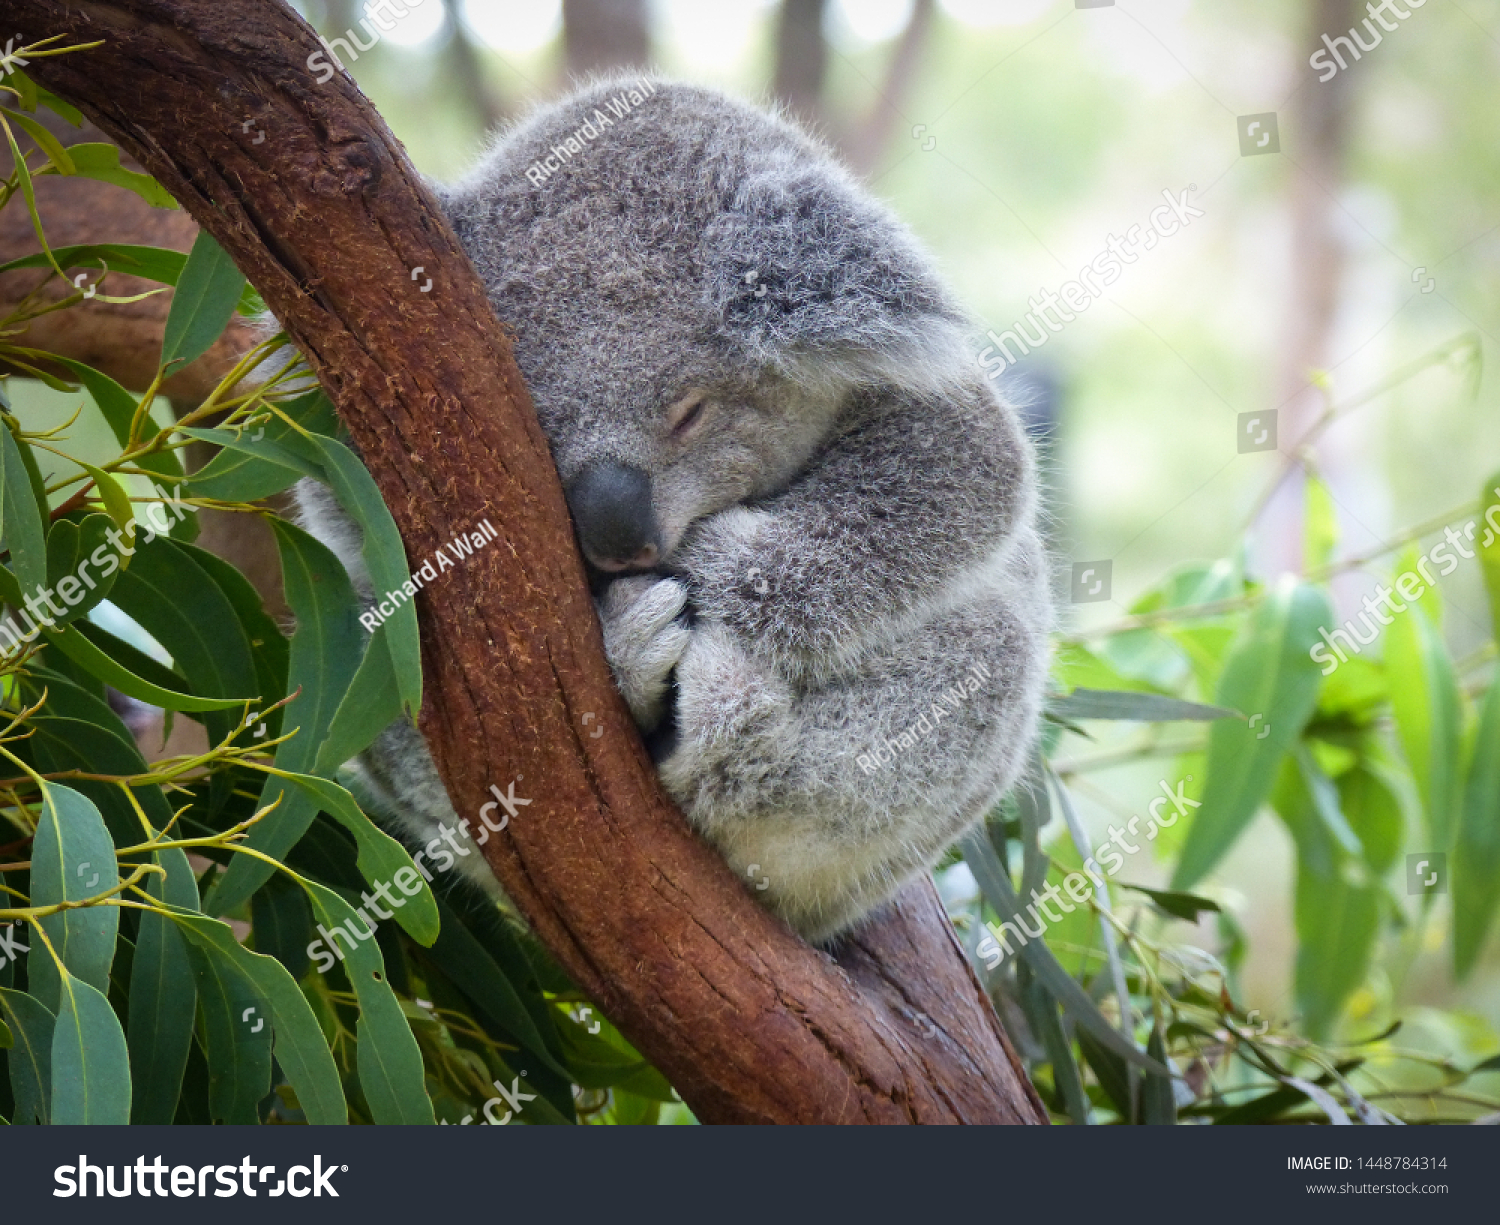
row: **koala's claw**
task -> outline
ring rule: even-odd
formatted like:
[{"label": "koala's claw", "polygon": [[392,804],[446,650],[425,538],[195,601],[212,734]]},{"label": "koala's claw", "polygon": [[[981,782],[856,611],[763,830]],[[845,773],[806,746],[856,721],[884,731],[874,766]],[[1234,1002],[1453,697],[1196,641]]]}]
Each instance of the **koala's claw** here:
[{"label": "koala's claw", "polygon": [[649,732],[660,723],[665,712],[671,673],[689,644],[691,632],[680,619],[687,605],[687,588],[676,579],[639,576],[613,581],[597,605],[603,629],[605,652],[617,684],[639,728]]}]

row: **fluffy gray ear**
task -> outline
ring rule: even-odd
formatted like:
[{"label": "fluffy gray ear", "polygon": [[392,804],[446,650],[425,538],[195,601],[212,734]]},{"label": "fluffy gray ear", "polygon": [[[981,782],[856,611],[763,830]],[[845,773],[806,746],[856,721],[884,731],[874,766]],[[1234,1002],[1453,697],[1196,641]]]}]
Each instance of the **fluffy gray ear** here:
[{"label": "fluffy gray ear", "polygon": [[924,387],[952,380],[955,361],[962,363],[964,321],[905,227],[875,201],[825,167],[786,167],[749,176],[734,194],[730,206],[711,223],[704,243],[709,303],[723,335],[755,361],[793,372],[812,369],[857,383],[872,380]]}]

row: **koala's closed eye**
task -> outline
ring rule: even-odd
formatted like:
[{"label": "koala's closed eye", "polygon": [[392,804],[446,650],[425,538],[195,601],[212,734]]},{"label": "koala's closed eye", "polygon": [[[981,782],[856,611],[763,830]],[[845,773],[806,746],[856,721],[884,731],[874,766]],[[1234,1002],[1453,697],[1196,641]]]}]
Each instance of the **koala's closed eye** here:
[{"label": "koala's closed eye", "polygon": [[667,411],[667,420],[670,433],[672,438],[679,441],[691,435],[708,415],[709,401],[705,392],[694,391],[676,401]]}]

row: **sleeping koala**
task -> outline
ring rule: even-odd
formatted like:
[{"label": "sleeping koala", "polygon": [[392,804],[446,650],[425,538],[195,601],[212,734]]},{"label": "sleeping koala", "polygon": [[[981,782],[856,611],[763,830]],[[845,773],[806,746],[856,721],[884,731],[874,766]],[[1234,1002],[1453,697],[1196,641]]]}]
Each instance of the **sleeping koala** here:
[{"label": "sleeping koala", "polygon": [[[966,321],[907,231],[818,146],[787,122],[698,86],[614,80],[594,84],[538,112],[504,135],[467,179],[439,192],[443,209],[505,322],[564,485],[580,545],[594,575],[606,650],[618,686],[652,748],[667,792],[765,904],[811,941],[825,941],[847,929],[938,858],[1012,783],[1036,735],[1051,614],[1032,456],[1014,411],[996,398],[966,348]],[[375,813],[424,843],[457,820],[416,730],[394,724],[362,759],[363,795]],[[313,486],[304,486],[304,515],[367,590],[355,527]]]}]

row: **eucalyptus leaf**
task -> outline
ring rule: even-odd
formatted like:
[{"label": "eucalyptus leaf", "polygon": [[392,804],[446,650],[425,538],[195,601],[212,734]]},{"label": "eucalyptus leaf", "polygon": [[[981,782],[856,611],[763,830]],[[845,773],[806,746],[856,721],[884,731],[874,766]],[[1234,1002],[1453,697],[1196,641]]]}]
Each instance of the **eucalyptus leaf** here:
[{"label": "eucalyptus leaf", "polygon": [[1500,681],[1491,680],[1467,768],[1461,820],[1453,860],[1453,956],[1455,977],[1463,979],[1474,969],[1500,903]]},{"label": "eucalyptus leaf", "polygon": [[130,1120],[132,1089],[127,1043],[120,1023],[104,992],[65,972],[59,982],[60,1001],[53,1033],[51,1056],[51,1123],[56,1124],[127,1124]]},{"label": "eucalyptus leaf", "polygon": [[1191,702],[1154,694],[1130,691],[1107,691],[1079,688],[1066,695],[1049,699],[1046,708],[1048,715],[1075,720],[1089,719],[1158,722],[1186,720],[1213,720],[1238,717],[1234,710]]},{"label": "eucalyptus leaf", "polygon": [[0,1011],[11,1030],[14,1042],[7,1055],[11,1090],[15,1105],[13,1120],[17,1124],[45,1124],[50,1122],[51,1079],[51,1054],[55,1015],[31,995],[7,988],[0,988]]},{"label": "eucalyptus leaf", "polygon": [[1462,796],[1462,753],[1463,720],[1462,701],[1449,655],[1438,628],[1420,607],[1396,615],[1385,634],[1385,658],[1398,737],[1422,802],[1429,851],[1447,851],[1453,846]]},{"label": "eucalyptus leaf", "polygon": [[[32,847],[31,902],[34,907],[49,907],[65,902],[78,902],[102,894],[118,883],[114,845],[98,809],[78,791],[56,783],[42,783],[42,803]],[[98,905],[60,911],[37,920],[70,975],[98,991],[107,992],[119,923],[119,909],[113,905]],[[61,982],[58,967],[38,934],[33,940],[27,962],[29,989],[49,1011],[58,1011]]]},{"label": "eucalyptus leaf", "polygon": [[1196,812],[1169,887],[1176,891],[1189,890],[1214,867],[1257,812],[1273,785],[1279,761],[1301,733],[1315,707],[1321,672],[1309,652],[1319,640],[1318,628],[1328,624],[1333,616],[1325,594],[1312,586],[1286,581],[1273,590],[1254,612],[1225,665],[1215,702],[1246,714],[1247,721],[1219,720],[1212,725],[1201,805]]},{"label": "eucalyptus leaf", "polygon": [[230,258],[207,231],[199,231],[177,283],[165,326],[160,365],[164,368],[179,360],[185,365],[205,353],[222,335],[241,299],[247,281]]},{"label": "eucalyptus leaf", "polygon": [[[131,971],[128,1018],[128,1042],[133,1082],[136,1087],[130,1121],[140,1124],[170,1124],[174,1119],[192,1040],[197,1001],[192,964],[176,924],[160,913],[142,913]],[[166,877],[152,876],[146,889],[153,899],[195,912],[199,904],[196,882],[184,851],[173,847],[153,854],[153,861],[166,870]]]}]

